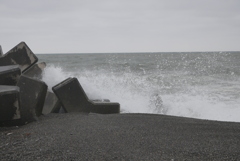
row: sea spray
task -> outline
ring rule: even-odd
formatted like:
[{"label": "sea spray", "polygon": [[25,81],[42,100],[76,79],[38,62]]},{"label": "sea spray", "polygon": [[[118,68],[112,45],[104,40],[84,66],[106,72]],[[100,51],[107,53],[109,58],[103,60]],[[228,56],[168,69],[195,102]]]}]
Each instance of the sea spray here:
[{"label": "sea spray", "polygon": [[[84,89],[90,99],[109,99],[113,102],[119,102],[121,105],[121,113],[148,113],[163,114],[213,120],[230,121],[235,121],[240,122],[240,95],[239,93],[240,87],[238,70],[240,57],[235,53],[162,53],[154,54],[144,53],[138,54],[75,54],[53,55],[45,55],[42,57],[49,61],[43,77],[44,81],[51,87],[69,77],[77,77]],[[57,57],[57,62],[53,57]]]}]

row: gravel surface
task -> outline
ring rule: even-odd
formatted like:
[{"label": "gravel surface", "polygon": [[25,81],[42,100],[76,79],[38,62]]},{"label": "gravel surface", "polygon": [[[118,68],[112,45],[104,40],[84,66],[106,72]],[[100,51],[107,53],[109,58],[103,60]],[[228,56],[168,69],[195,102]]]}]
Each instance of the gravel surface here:
[{"label": "gravel surface", "polygon": [[162,115],[140,114],[120,114],[108,115],[92,114],[86,115],[79,113],[69,113],[65,114],[50,114],[45,116],[41,116],[38,121],[23,126],[15,127],[0,127],[0,160],[24,160],[22,161],[34,160],[110,160],[166,160],[172,161],[179,160],[217,160],[240,160],[240,123],[223,122],[202,120]]}]

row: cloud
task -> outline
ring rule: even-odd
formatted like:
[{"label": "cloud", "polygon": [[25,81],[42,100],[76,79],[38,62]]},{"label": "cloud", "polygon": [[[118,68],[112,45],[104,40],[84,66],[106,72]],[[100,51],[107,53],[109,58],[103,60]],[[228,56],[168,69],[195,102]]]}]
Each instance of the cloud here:
[{"label": "cloud", "polygon": [[29,0],[15,1],[1,0],[0,11],[1,30],[0,31],[0,42],[3,48],[7,50],[22,40],[26,41],[33,50],[38,53],[55,52],[130,52],[137,51],[141,52],[148,51],[189,51],[224,50],[240,50],[238,42],[240,34],[239,30],[240,24],[240,12],[238,8],[240,4],[239,0],[198,0],[194,1],[190,0],[103,0],[71,0],[67,1],[63,0],[51,0],[33,1]]}]

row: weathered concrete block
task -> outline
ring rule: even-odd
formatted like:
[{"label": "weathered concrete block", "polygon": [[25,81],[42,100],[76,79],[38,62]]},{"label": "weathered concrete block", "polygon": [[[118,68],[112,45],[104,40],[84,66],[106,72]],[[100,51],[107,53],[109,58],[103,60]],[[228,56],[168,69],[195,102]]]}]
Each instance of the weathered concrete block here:
[{"label": "weathered concrete block", "polygon": [[26,70],[38,61],[38,59],[35,54],[34,54],[26,44],[25,42],[21,42],[16,46],[1,57],[0,58],[0,66],[13,65],[19,65],[20,68],[23,73]]},{"label": "weathered concrete block", "polygon": [[5,86],[1,85],[0,88],[0,122],[3,121],[7,121],[15,119],[20,119],[19,104],[19,87],[15,86]]},{"label": "weathered concrete block", "polygon": [[90,112],[89,103],[87,99],[87,97],[85,93],[80,85],[77,84],[79,84],[77,80],[72,78],[69,78],[58,84],[52,88],[53,92],[55,93],[59,100],[62,106],[66,112],[83,112],[88,113]]},{"label": "weathered concrete block", "polygon": [[28,122],[33,121],[37,119],[37,117],[41,115],[47,91],[47,87],[48,87],[45,83],[45,82],[35,79],[28,77],[22,75],[19,80],[17,84],[17,85],[20,89],[20,102],[21,106],[20,108],[21,118],[24,122]]},{"label": "weathered concrete block", "polygon": [[104,103],[109,102],[111,101],[108,99],[93,99],[95,100],[90,100],[97,103],[103,103],[106,102]]},{"label": "weathered concrete block", "polygon": [[42,75],[43,71],[46,66],[46,63],[44,62],[39,63],[35,64],[28,69],[23,73],[23,75],[34,78],[42,80],[40,79],[42,79]]},{"label": "weathered concrete block", "polygon": [[20,74],[21,76],[21,71],[19,67],[17,66],[19,65],[12,65],[8,66],[0,66],[0,85],[16,85],[18,80],[19,80]]},{"label": "weathered concrete block", "polygon": [[3,53],[1,45],[0,46],[0,57],[3,56]]},{"label": "weathered concrete block", "polygon": [[111,102],[107,103],[103,103],[91,102],[93,106],[91,106],[91,112],[94,113],[107,114],[120,113],[120,104],[118,103],[113,103]]},{"label": "weathered concrete block", "polygon": [[91,112],[105,114],[115,113],[119,113],[120,111],[120,104],[118,103],[97,103],[90,100],[88,98],[82,87],[77,79],[78,78],[69,78],[53,87],[52,89],[58,98],[61,103],[62,107],[64,108],[66,112],[85,112],[87,113]]},{"label": "weathered concrete block", "polygon": [[42,114],[46,114],[44,115],[51,113],[59,113],[61,106],[61,105],[58,99],[54,93],[50,91],[47,91],[47,92],[44,105],[43,107]]},{"label": "weathered concrete block", "polygon": [[[65,110],[61,105],[61,107],[58,113],[67,113],[67,111],[65,111]],[[55,111],[55,113],[56,113],[56,112]]]}]

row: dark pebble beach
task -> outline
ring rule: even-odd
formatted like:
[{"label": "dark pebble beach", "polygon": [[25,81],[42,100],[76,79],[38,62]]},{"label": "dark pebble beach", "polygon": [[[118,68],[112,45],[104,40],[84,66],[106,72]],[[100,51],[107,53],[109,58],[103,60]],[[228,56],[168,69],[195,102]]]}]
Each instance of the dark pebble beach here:
[{"label": "dark pebble beach", "polygon": [[0,127],[0,160],[21,160],[25,161],[30,160],[110,160],[171,160],[214,160],[218,161],[223,160],[240,160],[240,123],[213,121],[179,117],[161,115],[143,114],[113,114],[109,115],[93,114],[69,113],[65,114],[51,114],[39,117],[39,120],[22,126]]}]

